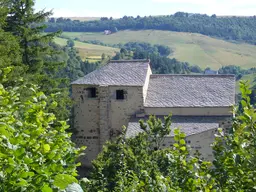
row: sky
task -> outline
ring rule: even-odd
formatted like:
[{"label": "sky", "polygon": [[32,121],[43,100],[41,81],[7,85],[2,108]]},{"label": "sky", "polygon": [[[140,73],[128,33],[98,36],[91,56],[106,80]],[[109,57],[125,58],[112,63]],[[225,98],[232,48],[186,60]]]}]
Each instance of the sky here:
[{"label": "sky", "polygon": [[172,14],[179,11],[191,13],[198,13],[211,15],[214,14],[221,16],[228,15],[245,16],[249,16],[256,15],[256,0],[36,0],[35,9],[38,10],[46,9],[47,11],[52,9],[55,17],[108,17],[119,18],[125,16],[134,16],[165,15]]}]

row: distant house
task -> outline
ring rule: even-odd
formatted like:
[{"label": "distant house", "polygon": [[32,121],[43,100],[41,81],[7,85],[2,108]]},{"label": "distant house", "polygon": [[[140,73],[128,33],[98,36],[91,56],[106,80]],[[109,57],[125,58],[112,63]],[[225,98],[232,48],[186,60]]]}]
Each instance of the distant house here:
[{"label": "distant house", "polygon": [[217,75],[218,73],[218,71],[215,71],[210,69],[206,69],[204,72],[205,75]]},{"label": "distant house", "polygon": [[[127,138],[132,137],[143,131],[138,123],[139,119],[148,119],[148,115],[155,114],[158,118],[162,119],[171,112],[173,116],[171,128],[178,127],[186,134],[186,141],[191,146],[193,154],[197,149],[205,159],[209,160],[213,159],[211,144],[214,142],[215,134],[220,126],[225,131],[230,128],[232,116],[232,107],[235,103],[235,77],[232,75],[194,75],[152,74],[149,60],[129,60],[125,61],[111,61],[106,65],[92,72],[72,83],[72,94],[75,101],[74,114],[75,117],[76,141],[77,146],[87,146],[86,156],[81,161],[83,166],[91,166],[91,161],[96,158],[105,142],[114,138],[122,132],[122,125],[127,126],[126,135]],[[173,146],[173,133],[167,135],[161,147]]]},{"label": "distant house", "polygon": [[110,35],[112,32],[109,30],[104,30],[104,34],[106,35]]}]

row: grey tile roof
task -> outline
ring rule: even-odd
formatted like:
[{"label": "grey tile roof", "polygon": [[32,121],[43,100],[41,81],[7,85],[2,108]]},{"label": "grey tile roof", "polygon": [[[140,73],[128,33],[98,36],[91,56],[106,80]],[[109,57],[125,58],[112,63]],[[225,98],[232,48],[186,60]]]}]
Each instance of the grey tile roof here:
[{"label": "grey tile roof", "polygon": [[[172,130],[170,135],[168,136],[174,136],[173,132],[174,128],[178,128],[188,136],[204,132],[213,129],[219,128],[219,122],[223,121],[225,118],[229,118],[231,117],[225,116],[220,117],[216,116],[212,117],[211,116],[207,117],[191,116],[192,117],[173,116],[172,119],[171,130]],[[142,118],[132,118],[128,124],[126,135],[127,138],[136,136],[139,133],[144,131],[140,128],[140,124],[137,122]],[[158,116],[158,118],[162,119],[162,123],[164,118],[163,116],[162,116]],[[148,118],[149,117],[145,117],[145,119],[144,117],[145,123]]]},{"label": "grey tile roof", "polygon": [[100,85],[122,85],[139,86],[143,86],[146,78],[147,70],[149,66],[149,60],[128,60],[114,61],[115,60],[111,61],[106,65],[100,68],[73,82],[72,84],[79,84]]},{"label": "grey tile roof", "polygon": [[203,107],[232,106],[235,102],[235,77],[232,75],[151,75],[146,99],[145,103],[145,107]]}]

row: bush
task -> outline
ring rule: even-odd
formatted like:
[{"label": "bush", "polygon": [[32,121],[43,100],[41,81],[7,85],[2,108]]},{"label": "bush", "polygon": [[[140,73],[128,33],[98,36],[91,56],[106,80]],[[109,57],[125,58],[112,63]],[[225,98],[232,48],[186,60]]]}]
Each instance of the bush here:
[{"label": "bush", "polygon": [[[4,87],[3,83],[8,81],[8,75],[10,68],[0,69],[0,159],[0,191],[49,191],[63,189],[69,184],[78,181],[74,178],[77,174],[76,168],[79,164],[76,163],[76,159],[84,148],[76,148],[74,143],[71,140],[71,135],[65,131],[69,127],[65,121],[58,121],[53,113],[46,113],[46,106],[53,108],[57,106],[56,102],[49,103],[46,96],[33,85],[22,85],[18,87]],[[21,93],[26,93],[26,97],[21,97]]]}]

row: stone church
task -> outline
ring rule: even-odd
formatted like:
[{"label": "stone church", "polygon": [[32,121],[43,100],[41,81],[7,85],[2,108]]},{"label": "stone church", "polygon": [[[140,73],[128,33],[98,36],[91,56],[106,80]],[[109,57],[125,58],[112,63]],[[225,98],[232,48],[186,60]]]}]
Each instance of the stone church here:
[{"label": "stone church", "polygon": [[[106,141],[120,134],[123,125],[127,126],[126,137],[133,137],[141,131],[138,121],[141,119],[147,119],[149,115],[153,114],[161,118],[172,112],[172,128],[178,127],[187,135],[186,140],[193,150],[198,150],[204,158],[211,160],[212,156],[211,145],[214,139],[214,135],[219,127],[226,129],[230,127],[232,115],[232,107],[235,103],[235,77],[232,75],[194,75],[152,74],[149,60],[126,60],[124,61],[111,61],[106,65],[92,72],[72,83],[72,94],[75,101],[75,128],[77,132],[75,139],[78,146],[87,146],[86,155],[81,161],[83,166],[90,166],[91,160],[95,159]],[[173,134],[166,136],[163,147],[171,146]]]}]

